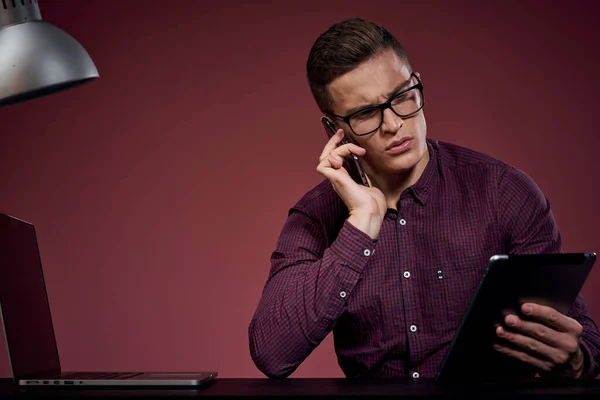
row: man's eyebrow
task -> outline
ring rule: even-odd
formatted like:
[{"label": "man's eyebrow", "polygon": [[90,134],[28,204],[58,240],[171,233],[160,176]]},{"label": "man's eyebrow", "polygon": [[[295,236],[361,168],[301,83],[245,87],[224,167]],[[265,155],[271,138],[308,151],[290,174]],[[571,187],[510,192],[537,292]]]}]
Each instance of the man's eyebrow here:
[{"label": "man's eyebrow", "polygon": [[[405,89],[409,87],[409,86],[412,82],[412,79],[408,79],[408,80],[398,85],[386,95],[388,96],[386,97],[390,98]],[[361,110],[365,108],[373,107],[377,105],[378,104],[363,104],[352,108],[345,113],[345,115],[349,115],[353,113]]]},{"label": "man's eyebrow", "polygon": [[391,91],[387,94],[388,99],[389,98],[397,94],[403,90],[408,88],[412,82],[412,79],[409,78],[408,80],[402,83],[397,86]]}]

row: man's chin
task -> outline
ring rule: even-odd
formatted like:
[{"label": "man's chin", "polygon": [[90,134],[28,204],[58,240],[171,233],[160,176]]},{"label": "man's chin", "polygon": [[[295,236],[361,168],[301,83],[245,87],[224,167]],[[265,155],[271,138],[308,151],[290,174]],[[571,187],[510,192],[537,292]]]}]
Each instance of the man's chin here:
[{"label": "man's chin", "polygon": [[402,173],[410,171],[416,167],[420,159],[415,151],[411,151],[411,152],[403,155],[403,157],[396,157],[392,159],[382,168],[390,173]]}]

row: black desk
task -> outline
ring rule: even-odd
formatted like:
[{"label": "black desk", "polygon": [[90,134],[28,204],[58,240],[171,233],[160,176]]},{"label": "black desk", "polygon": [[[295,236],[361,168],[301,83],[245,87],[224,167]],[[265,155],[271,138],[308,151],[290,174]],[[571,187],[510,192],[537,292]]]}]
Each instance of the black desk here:
[{"label": "black desk", "polygon": [[281,380],[259,379],[233,379],[217,378],[216,381],[196,389],[79,389],[75,390],[47,389],[20,390],[10,380],[4,379],[0,381],[0,397],[27,398],[112,398],[116,397],[127,398],[141,397],[150,398],[182,398],[197,397],[210,398],[239,397],[247,399],[256,398],[334,399],[363,397],[364,398],[376,398],[393,397],[401,399],[455,398],[498,399],[502,398],[519,399],[600,399],[600,380],[574,385],[549,387],[541,382],[505,385],[482,385],[478,386],[446,388],[435,386],[431,380],[423,379],[414,380],[354,381],[343,379],[293,379]]}]

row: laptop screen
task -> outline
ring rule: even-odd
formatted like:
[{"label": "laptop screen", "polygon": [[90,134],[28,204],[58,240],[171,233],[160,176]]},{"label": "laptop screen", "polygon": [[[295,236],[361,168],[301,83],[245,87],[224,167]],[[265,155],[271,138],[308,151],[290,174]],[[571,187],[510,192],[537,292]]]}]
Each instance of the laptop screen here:
[{"label": "laptop screen", "polygon": [[34,226],[30,224],[0,213],[0,308],[13,374],[16,379],[49,371],[60,371],[60,365],[42,267]]}]

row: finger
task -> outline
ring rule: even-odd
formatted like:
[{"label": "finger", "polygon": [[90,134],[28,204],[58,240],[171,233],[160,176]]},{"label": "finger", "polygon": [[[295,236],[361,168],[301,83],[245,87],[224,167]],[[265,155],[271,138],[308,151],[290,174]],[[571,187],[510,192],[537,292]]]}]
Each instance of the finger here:
[{"label": "finger", "polygon": [[367,180],[367,182],[369,186],[370,187],[371,187],[372,189],[373,185],[369,176],[365,173],[365,176]]},{"label": "finger", "polygon": [[548,345],[534,338],[517,333],[509,331],[500,326],[495,329],[498,337],[506,341],[515,347],[538,359],[550,362],[553,365],[563,365],[568,361],[569,355],[560,348],[556,348]]},{"label": "finger", "polygon": [[342,167],[344,162],[342,158],[332,153],[331,153],[327,156],[327,160],[332,168],[337,169],[343,168]]},{"label": "finger", "polygon": [[548,372],[552,370],[552,365],[548,361],[540,359],[520,350],[511,348],[510,347],[498,344],[494,344],[493,348],[500,353],[505,355],[519,360],[526,363],[534,366],[542,371]]},{"label": "finger", "polygon": [[551,307],[533,303],[525,303],[521,306],[521,310],[526,316],[535,318],[556,329],[563,332],[581,332],[582,328],[580,324],[573,319],[568,317]]},{"label": "finger", "polygon": [[336,132],[329,140],[326,144],[319,158],[321,162],[331,151],[335,149],[343,138],[344,134],[342,129],[338,129]]},{"label": "finger", "polygon": [[326,178],[331,179],[335,173],[335,171],[343,171],[346,175],[350,176],[344,167],[344,159],[338,155],[331,153],[323,158],[319,163],[316,168],[319,173],[323,174]]},{"label": "finger", "polygon": [[504,319],[506,326],[512,331],[516,331],[535,338],[551,346],[556,347],[564,343],[564,332],[559,332],[538,322],[524,320],[516,315],[511,314],[506,316]]},{"label": "finger", "polygon": [[324,158],[320,160],[317,170],[319,170],[323,168],[329,168],[338,169],[342,168],[342,167],[344,163],[344,159],[340,156],[332,152],[328,154],[324,157]]},{"label": "finger", "polygon": [[343,166],[343,162],[340,162],[338,169],[334,166],[336,162],[333,157],[328,156],[318,164],[316,171],[320,173],[331,182],[333,186],[335,191],[339,194],[339,190],[350,185],[357,185],[349,174]]},{"label": "finger", "polygon": [[354,154],[358,156],[362,156],[367,153],[365,149],[355,144],[351,143],[347,143],[337,147],[330,153],[335,154],[341,157],[346,157]]}]

